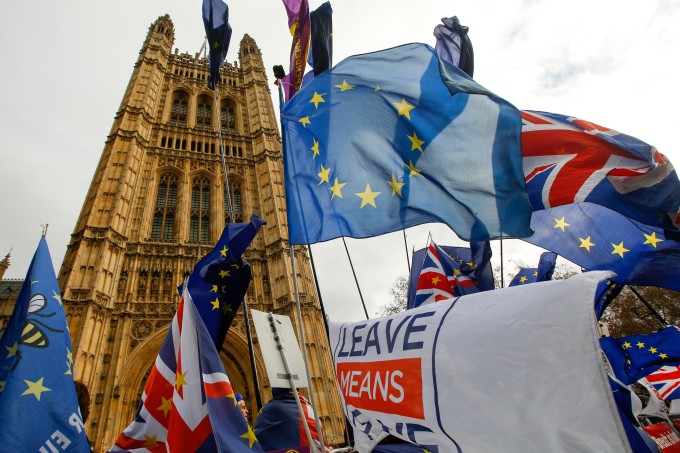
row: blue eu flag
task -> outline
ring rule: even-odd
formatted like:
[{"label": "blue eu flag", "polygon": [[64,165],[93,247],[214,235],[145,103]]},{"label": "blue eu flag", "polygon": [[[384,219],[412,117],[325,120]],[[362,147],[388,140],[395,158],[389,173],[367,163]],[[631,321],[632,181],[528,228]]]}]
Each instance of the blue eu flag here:
[{"label": "blue eu flag", "polygon": [[680,291],[680,243],[668,236],[668,232],[660,228],[645,225],[600,205],[583,202],[533,212],[531,226],[535,233],[524,240],[549,250],[588,270],[609,270],[617,273],[609,280],[622,284],[663,287]]},{"label": "blue eu flag", "polygon": [[680,365],[680,332],[676,326],[669,326],[656,333],[643,335],[634,335],[620,338],[606,337],[600,339],[601,346],[611,366],[614,375],[625,384],[631,384],[647,376],[663,366],[670,365]]},{"label": "blue eu flag", "polygon": [[370,237],[429,222],[445,223],[464,240],[481,241],[504,236],[528,237],[531,208],[525,188],[520,141],[521,121],[518,109],[479,85],[451,63],[440,60],[432,48],[423,44],[409,44],[387,50],[350,57],[306,84],[281,110],[286,189],[290,240],[291,244],[309,244],[344,236],[359,238]]},{"label": "blue eu flag", "polygon": [[0,443],[3,451],[89,451],[89,445],[86,437],[73,380],[73,359],[71,342],[61,297],[45,237],[41,237],[40,243],[32,261],[6,330],[0,339],[0,434]]},{"label": "blue eu flag", "polygon": [[[254,213],[248,223],[241,223],[227,224],[215,247],[198,262],[188,280],[187,284],[197,309],[208,331],[219,350],[226,336],[228,330],[245,295],[251,279],[251,271],[249,263],[241,257],[265,221]],[[183,284],[178,289],[182,294]]]},{"label": "blue eu flag", "polygon": [[220,80],[219,72],[220,66],[226,57],[232,33],[232,29],[228,22],[229,12],[228,6],[221,0],[203,0],[202,10],[202,14],[204,25],[209,46],[209,69],[210,73],[208,83],[209,89],[214,89],[217,84]]},{"label": "blue eu flag", "polygon": [[510,283],[509,287],[525,284],[551,280],[556,263],[557,255],[553,252],[543,252],[539,259],[538,268],[521,268]]}]

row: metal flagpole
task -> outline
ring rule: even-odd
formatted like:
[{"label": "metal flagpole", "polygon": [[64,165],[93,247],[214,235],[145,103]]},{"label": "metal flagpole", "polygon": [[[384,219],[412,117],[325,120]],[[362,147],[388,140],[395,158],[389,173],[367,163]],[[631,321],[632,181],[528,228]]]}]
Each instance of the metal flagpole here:
[{"label": "metal flagpole", "polygon": [[402,230],[403,234],[404,242],[407,260],[407,263],[409,274],[411,273],[411,264],[409,258],[407,243],[405,229]]},{"label": "metal flagpole", "polygon": [[504,268],[503,247],[503,236],[501,231],[500,236],[500,263],[501,283],[501,288],[504,288]]},{"label": "metal flagpole", "polygon": [[[315,394],[312,384],[307,352],[307,346],[301,312],[300,301],[294,253],[294,246],[289,242],[291,266],[292,275],[296,307],[297,320],[300,338],[302,345],[303,356],[308,383],[310,398],[313,408],[317,408]],[[315,418],[317,425],[317,432],[320,440],[323,445],[323,439],[322,426],[318,415],[318,411],[314,409]],[[284,103],[283,89],[281,80],[277,78],[278,86],[280,110]],[[281,127],[282,135],[284,130],[281,117]]]},{"label": "metal flagpole", "polygon": [[[262,406],[262,401],[260,393],[259,381],[257,373],[254,350],[253,345],[247,304],[245,296],[242,301],[242,305],[244,314],[244,319],[251,365],[251,371],[253,378],[255,389],[256,402],[258,411]],[[226,164],[226,155],[221,130],[221,119],[219,114],[217,115],[217,125],[221,158],[222,168],[225,184],[225,194],[227,201],[230,223],[234,223],[234,214],[232,204],[231,195]],[[216,113],[220,111],[216,93],[218,84],[216,84],[213,90],[215,109]]]},{"label": "metal flagpole", "polygon": [[366,319],[370,319],[367,310],[364,300],[355,271],[353,265],[348,249],[344,236],[342,239],[350,265],[359,294],[362,305],[363,308],[365,313]]}]

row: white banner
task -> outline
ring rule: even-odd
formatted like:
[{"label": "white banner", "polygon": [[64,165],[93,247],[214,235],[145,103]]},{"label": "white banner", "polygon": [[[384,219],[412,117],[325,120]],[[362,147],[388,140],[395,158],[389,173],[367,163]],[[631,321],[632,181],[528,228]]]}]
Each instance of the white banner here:
[{"label": "white banner", "polygon": [[393,316],[352,323],[331,323],[331,344],[346,416],[354,428],[356,445],[360,452],[369,452],[379,440],[390,434],[417,444],[433,453],[478,452],[557,452],[592,451],[616,453],[630,451],[617,411],[601,358],[593,306],[596,284],[610,273],[592,272],[561,281],[553,281],[480,293],[407,311]]}]

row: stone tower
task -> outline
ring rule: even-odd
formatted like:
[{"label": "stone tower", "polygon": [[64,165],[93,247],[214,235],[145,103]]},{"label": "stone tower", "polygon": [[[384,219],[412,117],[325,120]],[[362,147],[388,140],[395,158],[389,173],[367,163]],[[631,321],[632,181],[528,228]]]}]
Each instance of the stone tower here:
[{"label": "stone tower", "polygon": [[[105,451],[134,417],[147,376],[164,339],[179,301],[176,289],[197,261],[213,247],[228,219],[218,131],[219,124],[224,142],[229,186],[236,221],[247,221],[253,211],[267,222],[244,256],[252,265],[253,279],[246,296],[249,308],[290,316],[297,330],[297,323],[288,238],[281,144],[261,54],[254,40],[246,34],[240,42],[239,62],[223,64],[215,96],[207,87],[208,61],[200,56],[172,51],[175,27],[167,14],[150,26],[85,200],[58,277],[73,340],[74,378],[88,385],[92,401],[91,412],[85,426],[96,451]],[[334,444],[343,442],[344,422],[326,334],[306,250],[295,247],[296,267],[312,380],[327,442]],[[257,413],[254,381],[251,371],[243,314],[241,309],[219,353],[235,389],[245,395],[253,423]],[[255,347],[257,371],[263,403],[269,399],[271,391],[259,350]]]}]

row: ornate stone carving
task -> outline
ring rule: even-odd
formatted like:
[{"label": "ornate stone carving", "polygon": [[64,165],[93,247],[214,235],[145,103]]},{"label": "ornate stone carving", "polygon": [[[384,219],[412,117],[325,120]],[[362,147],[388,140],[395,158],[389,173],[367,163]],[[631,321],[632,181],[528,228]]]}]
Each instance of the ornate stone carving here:
[{"label": "ornate stone carving", "polygon": [[133,323],[131,330],[131,335],[133,339],[141,340],[149,336],[153,332],[154,328],[152,323],[146,320],[140,320],[142,321],[137,321]]}]

